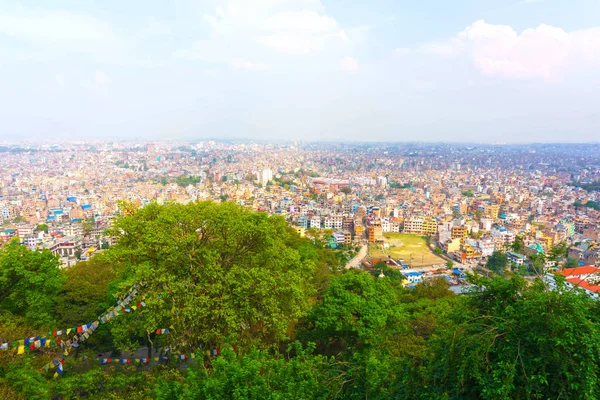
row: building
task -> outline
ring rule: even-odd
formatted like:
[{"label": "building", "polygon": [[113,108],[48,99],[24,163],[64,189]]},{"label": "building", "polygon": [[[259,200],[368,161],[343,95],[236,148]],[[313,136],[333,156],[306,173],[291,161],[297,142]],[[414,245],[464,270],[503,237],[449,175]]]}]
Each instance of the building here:
[{"label": "building", "polygon": [[258,173],[258,179],[259,183],[266,187],[267,183],[273,179],[273,174],[271,169],[267,168],[262,170]]},{"label": "building", "polygon": [[451,231],[451,235],[452,239],[461,238],[466,238],[468,235],[468,230],[466,226],[453,226]]},{"label": "building", "polygon": [[368,232],[368,239],[370,243],[378,243],[383,242],[383,234],[381,225],[379,220],[375,220],[369,225]]},{"label": "building", "polygon": [[523,255],[515,252],[509,251],[507,251],[506,254],[510,263],[519,266],[524,264],[526,260],[526,256]]},{"label": "building", "polygon": [[409,282],[412,283],[420,283],[422,280],[422,275],[420,272],[414,271],[410,271],[412,272],[406,272],[404,275]]},{"label": "building", "polygon": [[431,237],[436,235],[438,227],[438,222],[434,217],[428,216],[429,217],[424,217],[422,225],[422,235],[426,235]]},{"label": "building", "polygon": [[484,213],[486,217],[494,219],[494,220],[498,218],[500,206],[496,204],[486,204],[484,208]]},{"label": "building", "polygon": [[[423,229],[423,217],[421,216],[409,216],[411,217],[407,217],[404,221],[404,227],[403,231],[404,233],[408,233],[421,234]],[[437,226],[436,229],[437,231]]]},{"label": "building", "polygon": [[547,273],[544,277],[544,281],[548,284],[551,289],[556,289],[557,285],[555,275],[560,275],[564,277],[566,281],[565,284],[568,288],[572,288],[576,287],[581,289],[585,293],[596,300],[600,299],[600,269],[593,266],[584,266],[582,267],[572,268],[566,269],[552,273]]}]

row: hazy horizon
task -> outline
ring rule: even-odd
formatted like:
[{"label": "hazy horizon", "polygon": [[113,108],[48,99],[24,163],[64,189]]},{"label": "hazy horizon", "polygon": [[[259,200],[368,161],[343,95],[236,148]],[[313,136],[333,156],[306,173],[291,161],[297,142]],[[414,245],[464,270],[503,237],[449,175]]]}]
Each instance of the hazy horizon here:
[{"label": "hazy horizon", "polygon": [[9,0],[0,4],[0,141],[58,140],[208,140],[212,138],[262,140],[479,143],[483,144],[580,143],[598,142],[600,128],[600,24],[600,1],[525,0],[493,1],[460,0],[451,4],[433,0],[405,4],[384,0],[349,5],[339,0],[206,0],[103,2],[62,0],[53,1]]}]

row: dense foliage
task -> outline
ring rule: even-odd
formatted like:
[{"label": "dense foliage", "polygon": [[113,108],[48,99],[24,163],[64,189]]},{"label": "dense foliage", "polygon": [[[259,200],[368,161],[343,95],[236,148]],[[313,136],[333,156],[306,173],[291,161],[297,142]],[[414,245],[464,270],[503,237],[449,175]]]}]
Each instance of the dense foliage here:
[{"label": "dense foliage", "polygon": [[[600,309],[597,302],[558,283],[558,288],[550,291],[540,279],[528,281],[511,273],[503,253],[493,254],[487,267],[501,273],[493,278],[473,277],[471,294],[455,296],[444,279],[431,279],[410,290],[404,289],[402,274],[380,262],[371,273],[355,270],[339,272],[340,257],[315,240],[300,238],[282,219],[246,210],[232,204],[201,203],[163,206],[152,204],[138,209],[130,204],[121,204],[122,214],[111,233],[118,241],[98,257],[61,271],[55,258],[47,252],[31,252],[13,241],[0,251],[0,342],[15,340],[94,320],[135,282],[143,284],[135,301],[144,301],[146,306],[101,325],[91,338],[65,358],[64,374],[56,380],[41,367],[63,352],[50,347],[18,354],[14,350],[0,351],[0,398],[187,399],[389,399],[594,399],[600,391]],[[151,346],[152,354],[194,354],[194,360],[100,366],[98,352],[117,358],[127,349],[144,358]],[[155,328],[170,328],[169,335],[154,335]],[[208,356],[205,349],[222,348],[221,354]],[[554,256],[563,258],[566,248],[559,248]]]}]

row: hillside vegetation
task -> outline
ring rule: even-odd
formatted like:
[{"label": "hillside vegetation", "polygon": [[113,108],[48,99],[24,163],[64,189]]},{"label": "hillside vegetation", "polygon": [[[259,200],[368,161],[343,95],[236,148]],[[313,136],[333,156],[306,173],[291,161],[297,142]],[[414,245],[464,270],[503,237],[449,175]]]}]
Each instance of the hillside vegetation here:
[{"label": "hillside vegetation", "polygon": [[[139,209],[125,203],[112,231],[118,243],[91,260],[62,271],[49,251],[34,253],[13,242],[0,251],[0,343],[10,342],[7,349],[0,351],[0,398],[23,399],[328,399],[596,399],[600,390],[600,307],[589,297],[566,290],[549,291],[541,281],[530,283],[509,274],[494,279],[471,277],[474,289],[471,295],[455,296],[441,279],[426,282],[409,291],[402,286],[399,273],[380,278],[358,270],[342,271],[335,253],[298,236],[281,218],[249,211],[233,204],[204,202],[185,205],[148,205]],[[129,302],[111,320],[103,320],[87,339],[65,353],[55,339],[62,328],[62,341],[74,338],[80,325],[96,319],[129,294]],[[50,339],[49,346],[21,349],[22,339],[38,336]],[[49,366],[56,359],[64,366]]]}]

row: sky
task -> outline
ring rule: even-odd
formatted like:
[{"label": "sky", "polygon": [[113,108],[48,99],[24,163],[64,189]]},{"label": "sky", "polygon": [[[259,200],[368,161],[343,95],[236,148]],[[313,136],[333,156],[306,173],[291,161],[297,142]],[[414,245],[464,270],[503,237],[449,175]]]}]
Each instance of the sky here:
[{"label": "sky", "polygon": [[78,0],[0,1],[0,140],[172,139],[179,140],[212,138],[277,140],[402,141],[508,143],[553,142],[585,142],[600,141],[600,0],[360,0]]}]

